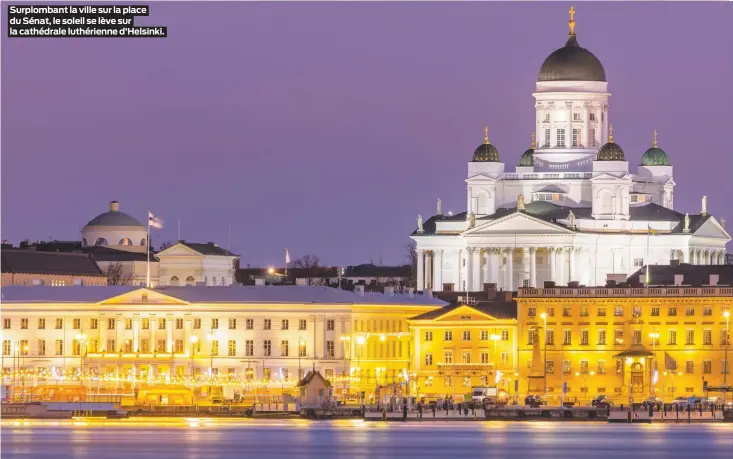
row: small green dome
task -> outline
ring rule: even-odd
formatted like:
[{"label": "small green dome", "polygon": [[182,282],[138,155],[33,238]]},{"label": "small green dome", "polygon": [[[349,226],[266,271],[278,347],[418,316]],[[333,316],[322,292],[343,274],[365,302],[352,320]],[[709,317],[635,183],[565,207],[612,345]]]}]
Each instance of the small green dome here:
[{"label": "small green dome", "polygon": [[487,142],[477,147],[473,155],[472,162],[500,162],[500,156],[498,150],[490,143]]},{"label": "small green dome", "polygon": [[668,157],[665,151],[658,147],[657,131],[655,129],[653,133],[653,138],[654,138],[652,147],[645,152],[642,157],[641,162],[641,166],[668,166],[669,162]]},{"label": "small green dome", "polygon": [[533,155],[534,153],[534,149],[530,148],[523,153],[520,158],[520,162],[519,165],[522,166],[530,166],[530,167],[534,165]]},{"label": "small green dome", "polygon": [[665,151],[660,148],[656,147],[652,147],[646,151],[643,155],[641,159],[641,166],[668,166],[669,162],[668,157]]}]

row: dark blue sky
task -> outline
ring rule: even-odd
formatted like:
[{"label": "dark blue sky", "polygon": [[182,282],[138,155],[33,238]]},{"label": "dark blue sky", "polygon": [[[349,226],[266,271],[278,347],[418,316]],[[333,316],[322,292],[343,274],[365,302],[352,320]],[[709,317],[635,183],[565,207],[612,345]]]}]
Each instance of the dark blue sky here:
[{"label": "dark blue sky", "polygon": [[[166,221],[166,228],[154,234],[154,242],[177,239],[176,222],[180,219],[183,239],[226,245],[231,220],[232,248],[247,265],[282,264],[285,246],[294,258],[311,252],[329,264],[355,264],[371,260],[400,264],[417,214],[431,215],[440,196],[444,210],[464,211],[466,162],[482,139],[485,123],[509,170],[529,144],[534,118],[532,93],[542,60],[566,41],[569,3],[152,3],[150,16],[137,24],[168,25],[168,39],[9,39],[2,24],[2,237],[16,243],[22,239],[74,239],[83,225],[117,199],[123,210],[143,221],[148,208]],[[576,3],[577,40],[602,60],[610,83],[610,116],[617,142],[623,147],[634,171],[655,130],[675,169],[677,211],[698,213],[702,194],[707,194],[711,213],[733,219],[733,156],[730,141],[733,94],[733,9],[731,3]]]}]

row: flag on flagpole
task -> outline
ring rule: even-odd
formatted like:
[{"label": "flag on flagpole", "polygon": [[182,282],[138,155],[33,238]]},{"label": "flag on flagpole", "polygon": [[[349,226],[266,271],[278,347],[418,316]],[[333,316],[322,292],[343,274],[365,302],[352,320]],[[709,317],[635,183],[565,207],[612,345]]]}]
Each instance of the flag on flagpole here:
[{"label": "flag on flagpole", "polygon": [[163,228],[163,220],[157,217],[155,217],[149,210],[149,226],[155,228],[159,228],[157,229]]},{"label": "flag on flagpole", "polygon": [[652,235],[652,236],[656,235],[656,231],[652,229],[651,228],[649,224],[648,227],[648,235]]},{"label": "flag on flagpole", "polygon": [[286,264],[290,263],[291,262],[288,249],[286,248],[285,258]]}]

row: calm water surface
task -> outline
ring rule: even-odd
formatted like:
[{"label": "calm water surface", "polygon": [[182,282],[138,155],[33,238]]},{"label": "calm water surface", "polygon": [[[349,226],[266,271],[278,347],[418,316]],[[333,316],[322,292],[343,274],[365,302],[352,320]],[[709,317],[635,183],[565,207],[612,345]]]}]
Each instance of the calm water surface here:
[{"label": "calm water surface", "polygon": [[128,419],[124,420],[58,421],[2,421],[1,443],[2,458],[73,458],[116,459],[133,457],[139,459],[255,458],[260,459],[289,458],[323,459],[328,458],[465,458],[471,457],[518,458],[661,458],[733,459],[733,424],[651,425],[613,425],[598,423],[557,423],[535,422],[515,423],[483,422],[367,423],[360,421],[288,421],[200,419]]}]

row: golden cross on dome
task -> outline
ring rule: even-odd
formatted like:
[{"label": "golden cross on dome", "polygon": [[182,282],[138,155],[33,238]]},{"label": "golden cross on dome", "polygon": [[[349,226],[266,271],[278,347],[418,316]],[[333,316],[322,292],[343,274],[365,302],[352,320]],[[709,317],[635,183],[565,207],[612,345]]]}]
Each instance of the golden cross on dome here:
[{"label": "golden cross on dome", "polygon": [[653,147],[656,148],[658,147],[657,132],[658,131],[654,130],[653,135],[654,136]]},{"label": "golden cross on dome", "polygon": [[533,150],[536,146],[535,136],[535,132],[532,132],[532,140],[531,147]]},{"label": "golden cross on dome", "polygon": [[575,10],[573,6],[571,6],[569,11],[570,17],[569,25],[570,31],[570,35],[575,35],[574,31],[575,27],[575,19],[574,21]]},{"label": "golden cross on dome", "polygon": [[613,143],[614,142],[613,135],[613,129],[612,125],[610,126],[609,127],[609,143]]},{"label": "golden cross on dome", "polygon": [[485,126],[484,133],[485,131],[485,136],[484,138],[485,144],[489,144],[488,131],[488,126]]}]

